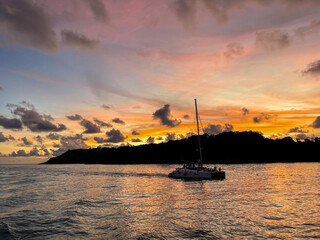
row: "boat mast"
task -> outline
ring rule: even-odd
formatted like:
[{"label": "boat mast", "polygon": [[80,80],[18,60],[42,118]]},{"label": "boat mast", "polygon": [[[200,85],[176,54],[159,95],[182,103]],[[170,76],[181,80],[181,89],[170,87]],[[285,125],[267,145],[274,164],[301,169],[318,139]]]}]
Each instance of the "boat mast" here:
[{"label": "boat mast", "polygon": [[197,107],[197,100],[195,99],[194,98],[195,102],[196,117],[197,121],[197,126],[198,142],[199,147],[200,159],[200,163],[199,163],[201,167],[203,166],[202,157],[202,151],[200,141],[199,126],[198,114]]}]

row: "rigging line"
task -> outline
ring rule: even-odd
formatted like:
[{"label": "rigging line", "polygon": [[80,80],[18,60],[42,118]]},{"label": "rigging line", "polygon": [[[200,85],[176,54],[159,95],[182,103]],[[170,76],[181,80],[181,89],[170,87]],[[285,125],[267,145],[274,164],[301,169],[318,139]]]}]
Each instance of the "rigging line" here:
[{"label": "rigging line", "polygon": [[193,119],[192,132],[196,134],[197,132],[196,127],[195,129],[196,123],[196,115],[195,114],[191,114],[193,115]]},{"label": "rigging line", "polygon": [[204,133],[202,122],[200,116],[199,117],[199,118],[201,126],[202,132]]}]

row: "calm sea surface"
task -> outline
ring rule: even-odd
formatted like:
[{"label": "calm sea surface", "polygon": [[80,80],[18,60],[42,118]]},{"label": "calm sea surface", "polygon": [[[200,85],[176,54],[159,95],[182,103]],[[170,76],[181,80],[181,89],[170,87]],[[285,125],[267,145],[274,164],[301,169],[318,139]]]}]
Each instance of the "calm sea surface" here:
[{"label": "calm sea surface", "polygon": [[177,166],[173,165],[0,165],[0,239],[171,239],[301,239],[320,238],[320,163],[296,163],[294,164],[265,164],[229,165],[223,166],[227,174],[224,181],[186,181],[167,178],[167,174]]}]

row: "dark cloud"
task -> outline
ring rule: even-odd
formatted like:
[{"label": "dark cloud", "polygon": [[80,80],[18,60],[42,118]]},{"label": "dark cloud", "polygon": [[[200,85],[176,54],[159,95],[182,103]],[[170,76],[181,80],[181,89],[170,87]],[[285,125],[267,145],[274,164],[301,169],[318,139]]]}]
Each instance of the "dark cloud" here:
[{"label": "dark cloud", "polygon": [[59,144],[54,144],[53,147],[56,148],[60,148],[61,145]]},{"label": "dark cloud", "polygon": [[305,70],[302,71],[303,74],[315,76],[320,76],[320,60],[316,60],[318,61],[311,62],[310,65],[309,63]]},{"label": "dark cloud", "polygon": [[107,127],[111,128],[112,126],[112,124],[107,123],[103,121],[96,119],[93,120],[101,127]]},{"label": "dark cloud", "polygon": [[103,104],[102,103],[101,107],[106,110],[109,110],[111,107],[107,105]]},{"label": "dark cloud", "polygon": [[[31,151],[27,153],[25,150],[18,150],[17,152],[13,152],[8,156],[15,157],[20,157],[37,156],[46,156],[50,155],[50,152],[46,149],[42,149],[40,150],[35,147],[34,148],[30,150]],[[40,152],[42,151],[43,153]]]},{"label": "dark cloud", "polygon": [[66,116],[69,120],[75,121],[82,120],[83,119],[81,115],[77,114],[74,115]]},{"label": "dark cloud", "polygon": [[255,123],[259,123],[265,120],[269,120],[271,117],[269,114],[261,113],[259,116],[253,117],[253,122]]},{"label": "dark cloud", "polygon": [[149,136],[149,137],[146,142],[149,144],[150,144],[154,143],[155,139],[154,137]]},{"label": "dark cloud", "polygon": [[247,108],[243,107],[242,109],[243,115],[244,116],[248,115],[249,114],[249,110]]},{"label": "dark cloud", "polygon": [[308,133],[308,130],[303,130],[303,128],[301,127],[296,127],[289,129],[288,133]]},{"label": "dark cloud", "polygon": [[0,91],[3,91],[3,89],[0,85]]},{"label": "dark cloud", "polygon": [[115,148],[118,146],[111,143],[106,143],[101,146],[111,148]]},{"label": "dark cloud", "polygon": [[15,115],[20,117],[23,125],[28,128],[33,132],[56,132],[63,131],[67,129],[65,125],[64,124],[60,124],[56,125],[51,122],[54,120],[50,115],[40,114],[37,112],[32,104],[26,102],[22,102],[21,105],[11,104],[7,104],[8,108],[12,108],[12,113]]},{"label": "dark cloud", "polygon": [[105,139],[101,137],[94,137],[94,140],[98,143],[103,143],[107,142],[107,139]]},{"label": "dark cloud", "polygon": [[140,135],[140,133],[135,130],[133,132],[132,130],[132,135]]},{"label": "dark cloud", "polygon": [[26,153],[25,150],[19,150],[16,152],[12,152],[9,156],[13,157],[28,156],[30,155]]},{"label": "dark cloud", "polygon": [[284,33],[282,30],[278,29],[271,29],[269,30],[261,30],[256,32],[256,37],[255,42],[256,46],[265,50],[270,51],[278,50],[283,49],[287,47],[291,44],[291,39],[288,33]]},{"label": "dark cloud", "polygon": [[288,6],[293,7],[297,7],[305,5],[310,6],[310,5],[316,7],[316,6],[320,6],[320,2],[317,0],[303,0],[305,1],[297,0],[281,0],[281,2]]},{"label": "dark cloud", "polygon": [[210,124],[208,126],[203,129],[203,132],[210,135],[215,135],[219,134],[223,132],[228,132],[233,131],[234,128],[233,125],[229,124],[225,124],[225,126],[223,126],[219,124],[216,125]]},{"label": "dark cloud", "polygon": [[49,17],[42,8],[36,5],[34,1],[20,0],[0,0],[0,14],[1,34],[7,39],[16,43],[35,48],[39,49],[45,52],[51,52],[57,49],[57,40],[56,35],[54,31]]},{"label": "dark cloud", "polygon": [[195,26],[197,11],[196,5],[196,1],[192,0],[175,0],[170,6],[170,7],[176,15],[179,20],[183,23],[185,28],[188,29],[194,28]]},{"label": "dark cloud", "polygon": [[231,43],[227,45],[227,49],[224,53],[224,56],[227,58],[231,58],[233,57],[242,55],[244,50],[244,49],[245,48],[238,43],[235,42]]},{"label": "dark cloud", "polygon": [[52,154],[48,151],[50,150],[44,149],[43,148],[44,155],[42,156],[48,156]]},{"label": "dark cloud", "polygon": [[320,116],[318,116],[314,121],[311,126],[311,127],[316,128],[320,128]]},{"label": "dark cloud", "polygon": [[43,148],[42,151],[43,151],[43,155],[41,156],[50,156],[51,154],[49,150],[45,148]]},{"label": "dark cloud", "polygon": [[21,146],[32,146],[30,145],[34,144],[25,137],[21,138],[22,142],[23,140],[23,145]]},{"label": "dark cloud", "polygon": [[172,128],[173,127],[180,125],[181,121],[176,119],[169,119],[172,118],[170,109],[170,105],[169,104],[165,104],[164,107],[157,110],[153,113],[153,118],[155,119],[159,119],[161,124]]},{"label": "dark cloud", "polygon": [[77,145],[78,147],[79,148],[86,148],[88,147],[85,143],[84,141],[88,139],[86,138],[84,138],[82,134],[77,134],[74,136],[62,136],[60,140],[60,143],[62,147],[69,149],[77,149]]},{"label": "dark cloud", "polygon": [[114,118],[113,120],[112,118],[112,122],[124,125],[126,123],[124,121],[118,118]]},{"label": "dark cloud", "polygon": [[270,6],[274,3],[280,3],[287,6],[290,6],[290,8],[298,7],[303,5],[310,6],[320,6],[320,2],[317,0],[303,0],[305,1],[297,0],[267,0],[269,1],[261,0],[204,0],[200,1],[192,0],[174,0],[169,6],[176,16],[184,25],[186,29],[194,28],[196,24],[197,20],[197,11],[201,12],[206,11],[210,13],[215,20],[219,23],[224,24],[228,22],[231,12],[238,11],[246,7],[252,7],[253,4],[261,7],[265,7]]},{"label": "dark cloud", "polygon": [[128,143],[121,143],[120,147],[129,147],[133,146],[133,145],[127,142]]},{"label": "dark cloud", "polygon": [[22,122],[18,119],[15,118],[11,119],[5,117],[1,115],[0,116],[0,126],[1,126],[6,129],[21,130],[22,128]]},{"label": "dark cloud", "polygon": [[267,138],[274,139],[280,139],[285,137],[288,136],[282,133],[274,133],[276,134],[272,134]]},{"label": "dark cloud", "polygon": [[39,135],[34,138],[38,143],[42,144],[43,142],[43,140],[41,136]]},{"label": "dark cloud", "polygon": [[33,148],[31,151],[30,149],[29,156],[41,156],[41,154],[40,154],[38,149],[37,148]]},{"label": "dark cloud", "polygon": [[47,135],[47,138],[51,140],[59,140],[61,136],[62,135],[60,135],[56,133],[49,133],[51,134]]},{"label": "dark cloud", "polygon": [[0,142],[4,142],[12,140],[14,141],[15,140],[14,137],[10,136],[12,135],[5,136],[1,131],[0,134]]},{"label": "dark cloud", "polygon": [[240,0],[231,0],[227,1],[221,0],[213,0],[215,1],[209,0],[202,0],[206,8],[218,22],[222,23],[226,23],[229,19],[229,11],[236,8],[240,8],[243,7],[244,3],[244,1]]},{"label": "dark cloud", "polygon": [[111,130],[106,132],[107,138],[106,142],[115,143],[123,142],[126,139],[120,131],[115,129],[113,129]]},{"label": "dark cloud", "polygon": [[175,0],[170,6],[173,11],[176,15],[179,20],[182,21],[186,29],[193,28],[196,23],[197,11],[198,3],[202,3],[205,10],[211,13],[212,17],[218,21],[216,22],[222,23],[226,23],[229,19],[229,12],[234,9],[239,9],[244,6],[245,1],[241,0],[230,0],[226,1],[222,0],[204,0],[200,1],[190,0]]},{"label": "dark cloud", "polygon": [[294,137],[298,140],[311,140],[315,137],[313,136],[309,136],[304,133],[300,133],[298,134]]},{"label": "dark cloud", "polygon": [[189,119],[191,117],[187,114],[182,117],[185,119]]},{"label": "dark cloud", "polygon": [[188,138],[195,135],[196,134],[192,132],[188,132],[186,135],[187,139]]},{"label": "dark cloud", "polygon": [[7,155],[0,152],[0,157],[7,157]]},{"label": "dark cloud", "polygon": [[303,38],[310,35],[317,34],[320,30],[320,21],[314,21],[316,20],[312,21],[308,24],[308,25],[300,27],[295,30],[295,35],[298,37]]},{"label": "dark cloud", "polygon": [[182,134],[179,134],[177,137],[177,139],[185,139],[187,137]]},{"label": "dark cloud", "polygon": [[117,143],[122,142],[127,138],[123,136],[123,134],[118,130],[112,129],[111,131],[107,132],[106,131],[107,138],[98,137],[94,137],[94,140],[98,143]]},{"label": "dark cloud", "polygon": [[62,43],[64,44],[73,47],[77,47],[86,50],[96,48],[99,43],[99,41],[90,39],[83,35],[69,30],[63,30],[61,31],[61,35]]},{"label": "dark cloud", "polygon": [[10,135],[8,136],[9,140],[15,141],[15,138],[12,136]]},{"label": "dark cloud", "polygon": [[172,133],[165,133],[167,134],[166,141],[176,140],[176,134],[174,133],[170,134]]},{"label": "dark cloud", "polygon": [[157,137],[156,140],[161,141],[164,139],[160,136],[161,137]]},{"label": "dark cloud", "polygon": [[100,128],[101,127],[97,125],[90,121],[86,119],[82,119],[80,122],[80,125],[84,127],[85,129],[86,130],[82,133],[86,134],[99,133],[101,132]]},{"label": "dark cloud", "polygon": [[82,134],[77,134],[74,136],[61,136],[60,141],[59,149],[57,150],[52,150],[52,155],[57,156],[62,154],[68,150],[75,149],[84,149],[88,148],[88,146],[84,141],[88,139],[86,138],[84,138]]},{"label": "dark cloud", "polygon": [[136,139],[133,139],[130,141],[135,142],[142,142],[142,140],[138,138],[134,138]]},{"label": "dark cloud", "polygon": [[89,6],[91,10],[94,15],[95,19],[98,21],[107,23],[110,20],[106,9],[105,6],[101,0],[85,0],[85,1]]}]

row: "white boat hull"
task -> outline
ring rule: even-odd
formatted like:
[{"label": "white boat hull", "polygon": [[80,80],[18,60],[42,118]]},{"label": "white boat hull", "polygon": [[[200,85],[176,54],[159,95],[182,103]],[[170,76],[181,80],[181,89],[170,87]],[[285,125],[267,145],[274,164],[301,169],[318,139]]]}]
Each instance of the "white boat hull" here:
[{"label": "white boat hull", "polygon": [[172,172],[168,175],[168,177],[173,178],[192,179],[224,179],[225,177],[225,172],[223,171],[215,171],[208,169],[194,169],[182,168],[178,168]]}]

